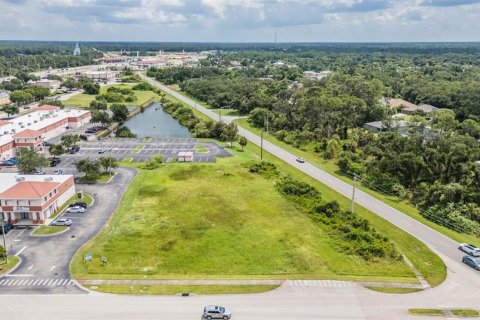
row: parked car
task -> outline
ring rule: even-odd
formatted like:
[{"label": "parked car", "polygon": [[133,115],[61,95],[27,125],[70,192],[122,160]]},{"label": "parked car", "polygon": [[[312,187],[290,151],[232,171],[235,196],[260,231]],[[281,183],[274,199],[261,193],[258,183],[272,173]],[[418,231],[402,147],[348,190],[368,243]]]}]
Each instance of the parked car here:
[{"label": "parked car", "polygon": [[92,134],[92,133],[96,133],[96,132],[95,128],[87,128],[89,129],[85,130],[85,133]]},{"label": "parked car", "polygon": [[72,224],[72,220],[64,218],[60,218],[62,219],[59,219],[53,223],[53,225],[58,226],[70,226]]},{"label": "parked car", "polygon": [[86,208],[87,206],[88,205],[84,202],[77,202],[70,204],[69,207],[79,207]]},{"label": "parked car", "polygon": [[106,152],[107,149],[105,148],[101,148],[98,152],[98,154],[102,154]]},{"label": "parked car", "polygon": [[75,153],[79,152],[80,148],[79,146],[75,146],[73,147],[72,147],[69,153],[71,154],[75,154]]},{"label": "parked car", "polygon": [[295,160],[300,163],[305,163],[305,159],[300,157]]},{"label": "parked car", "polygon": [[61,159],[57,158],[53,158],[51,162],[50,163],[50,167],[54,167],[60,164],[61,163]]},{"label": "parked car", "polygon": [[471,244],[463,243],[461,245],[460,243],[459,249],[467,253],[472,256],[479,257],[480,257],[480,248],[478,248]]},{"label": "parked car", "polygon": [[18,165],[18,160],[14,157],[11,158],[7,160],[7,161],[12,163],[16,165],[17,163]]},{"label": "parked car", "polygon": [[15,166],[15,163],[11,162],[7,160],[3,161],[0,165],[3,166]]},{"label": "parked car", "polygon": [[66,211],[68,213],[83,213],[85,212],[85,208],[78,206],[74,206],[72,207],[68,207]]},{"label": "parked car", "polygon": [[470,256],[464,256],[462,260],[462,262],[470,266],[476,270],[480,270],[480,259]]},{"label": "parked car", "polygon": [[44,141],[43,144],[43,146],[51,146],[54,144],[47,141]]},{"label": "parked car", "polygon": [[13,230],[13,225],[9,223],[5,224],[4,224],[3,229],[2,228],[0,224],[0,234],[3,234],[3,230],[4,230],[5,230],[5,234],[7,234],[12,228]]},{"label": "parked car", "polygon": [[231,319],[231,311],[221,306],[211,305],[204,307],[203,316],[203,318],[208,320],[213,319],[223,319],[228,320],[226,319]]},{"label": "parked car", "polygon": [[62,169],[58,169],[54,171],[54,174],[57,175],[63,174],[63,170]]},{"label": "parked car", "polygon": [[42,175],[46,174],[46,172],[42,170],[36,170],[34,173],[34,175]]}]

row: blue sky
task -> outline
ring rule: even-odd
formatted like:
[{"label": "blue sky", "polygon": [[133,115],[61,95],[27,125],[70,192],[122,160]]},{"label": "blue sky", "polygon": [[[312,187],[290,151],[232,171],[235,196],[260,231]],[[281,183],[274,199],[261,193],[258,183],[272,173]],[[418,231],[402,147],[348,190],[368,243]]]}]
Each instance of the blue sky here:
[{"label": "blue sky", "polygon": [[66,40],[153,41],[184,41],[271,42],[277,32],[278,42],[387,41],[480,41],[480,0],[0,0],[0,39]]}]

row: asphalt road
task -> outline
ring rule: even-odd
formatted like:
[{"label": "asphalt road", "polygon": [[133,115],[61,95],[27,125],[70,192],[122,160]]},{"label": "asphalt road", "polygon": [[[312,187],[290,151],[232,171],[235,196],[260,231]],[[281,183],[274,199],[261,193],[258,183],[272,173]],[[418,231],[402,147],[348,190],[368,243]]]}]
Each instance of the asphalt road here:
[{"label": "asphalt road", "polygon": [[[64,213],[63,216],[74,221],[68,231],[59,235],[48,237],[35,237],[30,235],[31,229],[15,229],[7,235],[7,245],[10,254],[18,255],[22,260],[21,265],[12,273],[6,277],[0,278],[0,294],[61,293],[85,293],[71,281],[69,267],[70,260],[81,246],[98,233],[105,225],[117,206],[123,194],[136,174],[136,170],[131,168],[117,168],[117,174],[109,184],[84,185],[77,185],[76,191],[82,190],[92,195],[94,199],[94,204],[88,207],[85,213],[81,214]],[[4,298],[0,297],[0,301]]]},{"label": "asphalt road", "polygon": [[[461,273],[462,277],[465,282],[478,284],[475,287],[477,291],[469,291],[463,287],[461,290],[465,295],[472,294],[476,294],[480,299],[480,273],[465,265],[460,261],[465,254],[458,250],[459,243],[410,217],[390,206],[358,189],[356,191],[355,202],[404,230],[423,242],[435,252],[450,259],[444,259],[447,267],[452,270],[452,266],[459,267],[457,272]],[[352,186],[317,167],[308,163],[298,163],[296,160],[297,156],[283,149],[268,141],[264,140],[262,145],[265,150],[294,167],[330,187],[346,197],[351,198],[352,194]],[[218,114],[196,103],[192,100],[167,87],[159,82],[142,75],[144,79],[213,119],[218,120]],[[243,128],[239,127],[239,134],[246,137],[250,141],[260,147],[261,141],[261,137]],[[225,117],[221,120],[227,123],[233,120]]]}]

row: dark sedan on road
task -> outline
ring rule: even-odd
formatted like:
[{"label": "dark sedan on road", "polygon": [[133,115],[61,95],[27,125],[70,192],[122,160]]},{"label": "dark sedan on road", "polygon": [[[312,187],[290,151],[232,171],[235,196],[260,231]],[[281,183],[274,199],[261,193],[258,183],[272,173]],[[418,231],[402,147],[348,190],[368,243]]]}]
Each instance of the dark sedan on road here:
[{"label": "dark sedan on road", "polygon": [[5,224],[4,224],[3,229],[2,228],[0,224],[0,234],[3,234],[3,230],[4,230],[5,230],[5,234],[7,234],[12,228],[13,230],[13,225],[9,223]]},{"label": "dark sedan on road", "polygon": [[462,262],[470,266],[476,270],[480,270],[480,259],[470,256],[464,256],[462,260]]}]

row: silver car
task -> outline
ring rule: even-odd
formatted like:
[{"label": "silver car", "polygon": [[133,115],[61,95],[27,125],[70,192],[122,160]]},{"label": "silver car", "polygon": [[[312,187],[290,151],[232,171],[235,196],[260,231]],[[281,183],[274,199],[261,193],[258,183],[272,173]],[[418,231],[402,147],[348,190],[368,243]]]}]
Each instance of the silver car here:
[{"label": "silver car", "polygon": [[459,249],[467,253],[472,256],[479,257],[480,257],[480,249],[473,245],[472,244],[462,243],[461,245],[460,243]]},{"label": "silver car", "polygon": [[72,220],[63,218],[59,219],[52,225],[59,226],[70,226],[72,224]]},{"label": "silver car", "polygon": [[212,319],[222,319],[226,320],[231,319],[231,311],[224,307],[215,305],[209,305],[204,308],[203,317],[205,319],[211,320]]},{"label": "silver car", "polygon": [[84,213],[85,211],[86,210],[82,207],[78,206],[73,206],[75,207],[70,207],[66,209],[66,212],[69,213]]}]

